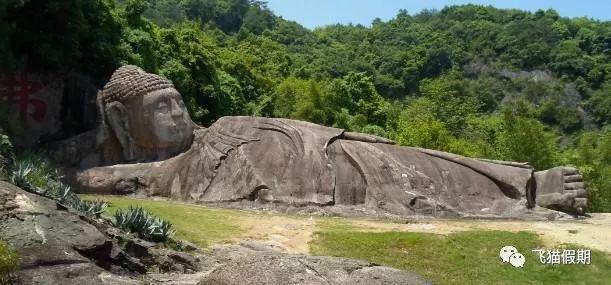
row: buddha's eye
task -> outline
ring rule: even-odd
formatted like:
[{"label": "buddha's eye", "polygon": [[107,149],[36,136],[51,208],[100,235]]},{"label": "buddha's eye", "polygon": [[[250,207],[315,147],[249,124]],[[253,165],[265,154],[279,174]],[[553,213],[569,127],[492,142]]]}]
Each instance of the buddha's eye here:
[{"label": "buddha's eye", "polygon": [[169,109],[167,104],[164,102],[160,102],[157,107],[157,110],[161,112],[168,112]]}]

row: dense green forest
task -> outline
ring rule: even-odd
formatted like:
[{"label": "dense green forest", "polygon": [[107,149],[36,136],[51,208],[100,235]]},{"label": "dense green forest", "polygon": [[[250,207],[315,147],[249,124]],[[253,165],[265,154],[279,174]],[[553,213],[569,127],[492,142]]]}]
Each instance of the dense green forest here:
[{"label": "dense green forest", "polygon": [[448,151],[468,156],[529,162],[539,170],[563,164],[578,166],[586,179],[592,211],[611,211],[611,23],[584,18],[565,19],[552,10],[532,12],[473,5],[447,7],[439,11],[424,10],[414,15],[402,10],[390,21],[374,20],[371,26],[351,25],[332,25],[311,30],[273,14],[262,0],[101,0],[79,1],[7,0],[0,2],[0,68],[9,69],[27,65],[29,69],[75,71],[91,74],[102,84],[119,65],[129,63],[168,77],[183,95],[193,119],[204,126],[225,115],[253,115],[291,118],[388,137],[401,144]]}]

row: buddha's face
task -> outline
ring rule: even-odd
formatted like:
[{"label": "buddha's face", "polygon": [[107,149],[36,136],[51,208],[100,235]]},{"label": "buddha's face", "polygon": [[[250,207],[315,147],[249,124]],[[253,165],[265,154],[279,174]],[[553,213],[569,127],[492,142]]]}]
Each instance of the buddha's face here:
[{"label": "buddha's face", "polygon": [[186,147],[191,144],[193,132],[193,126],[189,115],[180,94],[173,88],[168,88],[151,92],[141,97],[133,98],[125,102],[126,111],[129,118],[130,131],[137,146],[144,149],[162,150],[165,149],[174,149]]}]

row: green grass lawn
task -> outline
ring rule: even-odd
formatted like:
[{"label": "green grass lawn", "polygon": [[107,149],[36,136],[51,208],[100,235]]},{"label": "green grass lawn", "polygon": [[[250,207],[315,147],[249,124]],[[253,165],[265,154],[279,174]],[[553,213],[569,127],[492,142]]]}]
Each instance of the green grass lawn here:
[{"label": "green grass lawn", "polygon": [[110,196],[98,196],[82,195],[81,198],[91,200],[100,198],[109,203],[109,207],[105,215],[110,215],[119,209],[125,209],[131,206],[141,206],[156,215],[164,218],[168,220],[173,224],[176,231],[176,238],[190,241],[202,247],[207,247],[212,244],[225,241],[233,237],[238,236],[241,231],[238,220],[247,214],[242,212],[233,210],[217,209],[192,205],[160,201],[133,199]]},{"label": "green grass lawn", "polygon": [[[591,265],[553,265],[541,264],[537,253],[532,252],[533,249],[545,248],[537,234],[529,232],[481,231],[469,231],[450,234],[446,236],[421,233],[393,232],[374,233],[351,230],[349,225],[343,222],[329,222],[321,224],[321,229],[311,243],[312,254],[348,257],[361,259],[376,263],[413,271],[439,284],[566,284],[611,284],[611,258],[603,252],[592,250]],[[498,252],[503,245],[514,245],[526,258],[526,263],[523,268],[516,268],[507,263],[502,263]],[[585,247],[578,245],[562,245],[573,250]]]},{"label": "green grass lawn", "polygon": [[[317,218],[318,230],[310,244],[310,249],[313,254],[356,258],[415,272],[439,284],[555,284],[611,284],[611,258],[603,252],[592,250],[591,265],[543,265],[538,260],[538,255],[530,250],[541,248],[552,249],[544,246],[540,238],[533,232],[469,231],[443,235],[403,232],[366,232],[354,227],[350,219],[328,218]],[[242,211],[210,208],[170,202],[132,199],[116,197],[101,197],[110,203],[109,213],[133,205],[139,205],[153,213],[167,219],[174,224],[178,238],[188,240],[204,247],[238,237],[243,230],[240,226],[240,220],[252,214]],[[502,263],[499,256],[500,247],[513,244],[526,258],[526,263],[523,268],[515,268],[507,263]],[[579,245],[561,245],[571,249],[586,248]],[[88,200],[99,196],[82,196]]]}]

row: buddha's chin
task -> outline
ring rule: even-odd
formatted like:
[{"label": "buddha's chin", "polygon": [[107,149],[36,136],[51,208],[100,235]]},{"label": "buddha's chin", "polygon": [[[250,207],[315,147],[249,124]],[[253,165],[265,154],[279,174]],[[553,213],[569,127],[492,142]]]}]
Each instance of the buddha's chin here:
[{"label": "buddha's chin", "polygon": [[175,130],[165,130],[161,132],[156,132],[156,141],[155,145],[156,145],[158,149],[173,149],[185,147],[190,143],[191,134],[187,133],[187,130],[179,130],[173,129]]}]

